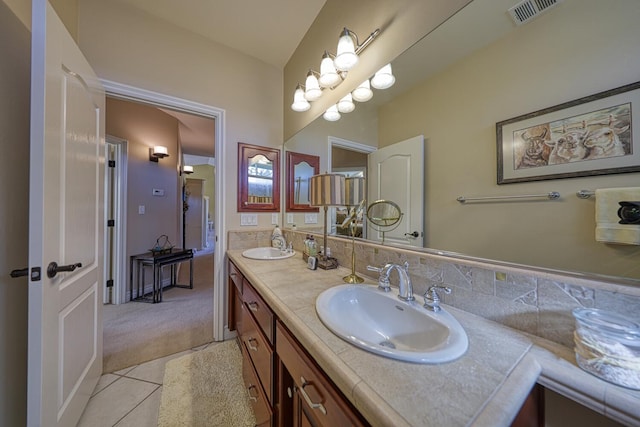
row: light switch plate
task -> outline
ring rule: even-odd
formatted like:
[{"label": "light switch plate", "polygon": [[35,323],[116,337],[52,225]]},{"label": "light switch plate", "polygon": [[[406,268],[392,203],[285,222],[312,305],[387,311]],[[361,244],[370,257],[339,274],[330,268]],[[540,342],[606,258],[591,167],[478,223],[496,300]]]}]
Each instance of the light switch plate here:
[{"label": "light switch plate", "polygon": [[165,193],[164,189],[153,189],[152,191],[152,195],[155,196],[159,196],[161,197],[165,195]]},{"label": "light switch plate", "polygon": [[305,216],[305,224],[317,224],[318,222],[318,217],[317,213],[306,213]]},{"label": "light switch plate", "polygon": [[145,205],[139,205],[138,208],[138,214],[143,215],[141,214],[145,214]]},{"label": "light switch plate", "polygon": [[294,222],[294,215],[292,213],[288,213],[287,216],[287,223],[289,224],[293,224]]},{"label": "light switch plate", "polygon": [[280,216],[276,213],[272,213],[271,224],[274,225],[278,224],[279,220],[278,216]]},{"label": "light switch plate", "polygon": [[241,214],[241,221],[240,225],[243,226],[256,226],[257,224],[257,214]]}]

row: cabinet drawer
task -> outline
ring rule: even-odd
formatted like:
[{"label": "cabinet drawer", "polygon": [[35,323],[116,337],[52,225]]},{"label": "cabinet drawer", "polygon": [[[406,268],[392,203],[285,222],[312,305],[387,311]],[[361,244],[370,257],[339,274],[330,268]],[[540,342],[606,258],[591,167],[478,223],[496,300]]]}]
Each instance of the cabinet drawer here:
[{"label": "cabinet drawer", "polygon": [[242,330],[241,341],[246,352],[248,354],[257,374],[267,398],[269,402],[273,402],[273,366],[274,354],[272,349],[263,336],[251,315],[248,314],[247,308],[242,306]]},{"label": "cabinet drawer", "polygon": [[256,321],[270,344],[273,345],[274,341],[274,326],[275,318],[273,313],[269,307],[253,288],[249,282],[245,279],[243,285],[243,298],[244,302]]},{"label": "cabinet drawer", "polygon": [[278,356],[290,374],[301,396],[308,406],[310,414],[320,426],[362,426],[367,425],[352,406],[315,363],[306,353],[295,339],[281,323],[276,322],[276,346]]},{"label": "cabinet drawer", "polygon": [[253,410],[256,420],[256,426],[264,427],[268,427],[272,425],[272,412],[270,407],[262,390],[249,357],[244,346],[242,346],[243,361],[242,365],[243,369],[243,380],[249,396],[249,402]]},{"label": "cabinet drawer", "polygon": [[[243,291],[242,287],[243,285],[243,275],[233,263],[230,260],[228,263],[228,274],[230,279],[234,284],[241,295]],[[231,292],[231,289],[228,291]]]}]

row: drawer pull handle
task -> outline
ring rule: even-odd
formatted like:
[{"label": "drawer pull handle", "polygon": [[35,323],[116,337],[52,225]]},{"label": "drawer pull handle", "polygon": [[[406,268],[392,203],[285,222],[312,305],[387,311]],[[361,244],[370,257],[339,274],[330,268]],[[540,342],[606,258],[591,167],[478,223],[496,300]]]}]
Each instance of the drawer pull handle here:
[{"label": "drawer pull handle", "polygon": [[[251,384],[247,389],[249,397],[249,399],[255,402],[257,402],[258,398],[257,400],[258,395],[257,390],[255,385]],[[252,388],[254,390],[256,390],[256,396],[252,396],[251,392]]]},{"label": "drawer pull handle", "polygon": [[247,304],[250,310],[254,312],[257,312],[258,310],[258,304],[255,302],[248,302]]},{"label": "drawer pull handle", "polygon": [[258,341],[254,338],[249,338],[247,341],[247,345],[252,351],[256,351],[257,353],[258,349],[257,346],[252,345],[251,343],[253,342],[257,342]]},{"label": "drawer pull handle", "polygon": [[301,376],[301,380],[302,384],[300,388],[300,391],[304,399],[309,406],[313,409],[319,409],[325,416],[327,413],[326,408],[320,403],[313,403],[308,395],[304,389],[304,387],[310,384],[305,380],[305,378]]}]

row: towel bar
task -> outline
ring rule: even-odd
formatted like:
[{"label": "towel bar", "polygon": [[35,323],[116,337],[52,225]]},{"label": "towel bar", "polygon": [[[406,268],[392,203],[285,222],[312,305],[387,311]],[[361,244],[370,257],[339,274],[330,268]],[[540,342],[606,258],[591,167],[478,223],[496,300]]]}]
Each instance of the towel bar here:
[{"label": "towel bar", "polygon": [[464,203],[468,201],[500,200],[514,199],[529,198],[546,198],[550,200],[560,199],[560,193],[554,191],[549,193],[541,194],[519,195],[497,196],[475,197],[467,197],[461,196],[456,199],[459,203]]}]

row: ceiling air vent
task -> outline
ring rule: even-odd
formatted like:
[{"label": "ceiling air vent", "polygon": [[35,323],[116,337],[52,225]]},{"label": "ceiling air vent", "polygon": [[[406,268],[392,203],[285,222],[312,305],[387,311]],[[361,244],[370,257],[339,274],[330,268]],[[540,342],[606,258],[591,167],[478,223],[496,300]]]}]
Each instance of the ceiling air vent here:
[{"label": "ceiling air vent", "polygon": [[556,6],[564,0],[524,0],[508,10],[509,14],[517,25],[522,25],[532,20],[544,12]]}]

